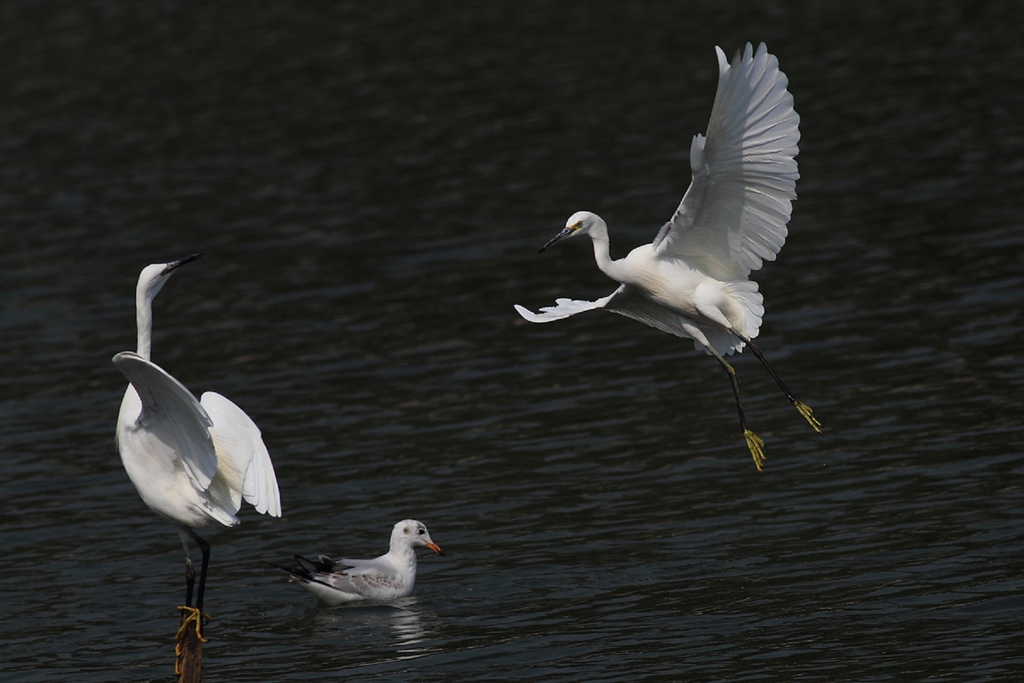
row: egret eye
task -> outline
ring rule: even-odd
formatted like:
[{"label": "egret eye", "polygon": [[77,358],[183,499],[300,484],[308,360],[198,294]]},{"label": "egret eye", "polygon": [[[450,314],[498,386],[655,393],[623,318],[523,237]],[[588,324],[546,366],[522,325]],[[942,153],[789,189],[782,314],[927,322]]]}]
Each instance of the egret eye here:
[{"label": "egret eye", "polygon": [[573,227],[574,230],[578,230],[582,228],[583,224],[583,222],[582,221],[578,221]]}]

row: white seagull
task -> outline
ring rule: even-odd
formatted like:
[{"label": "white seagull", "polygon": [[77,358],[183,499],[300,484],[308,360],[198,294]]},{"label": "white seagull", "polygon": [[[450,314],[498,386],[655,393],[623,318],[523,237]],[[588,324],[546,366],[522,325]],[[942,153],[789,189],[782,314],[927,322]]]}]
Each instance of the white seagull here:
[{"label": "white seagull", "polygon": [[[236,516],[243,498],[254,506],[258,512],[281,517],[280,495],[272,462],[257,426],[237,405],[217,393],[205,392],[199,401],[181,383],[150,360],[152,328],[152,301],[171,275],[179,267],[202,256],[197,254],[170,263],[149,265],[141,271],[136,293],[138,342],[137,352],[120,352],[112,360],[129,381],[117,419],[116,442],[126,472],[149,509],[178,527],[186,559],[186,606],[178,608],[188,615],[178,637],[192,620],[201,639],[202,603],[211,546],[194,531],[215,522],[230,527],[240,523]],[[191,603],[195,576],[188,547],[189,536],[199,545],[203,555],[195,607]]]},{"label": "white seagull", "polygon": [[723,51],[716,46],[720,76],[706,135],[695,135],[690,148],[691,184],[671,219],[660,230],[653,242],[633,249],[624,259],[611,259],[607,224],[598,216],[584,210],[571,215],[562,231],[541,248],[541,252],[566,236],[590,235],[598,268],[621,285],[611,294],[595,301],[558,299],[555,306],[542,308],[538,315],[517,304],[515,308],[528,322],[547,323],[597,308],[629,317],[667,333],[694,340],[695,347],[715,357],[727,371],[734,393],[742,432],[759,472],[764,464],[764,442],[747,428],[735,372],[724,357],[749,346],[799,412],[820,434],[820,424],[809,407],[794,397],[751,340],[758,335],[764,309],[757,283],[748,279],[750,272],[761,268],[764,260],[774,260],[785,241],[798,172],[795,157],[798,151],[799,123],[786,77],[763,43],[754,51],[749,43],[729,64]]},{"label": "white seagull", "polygon": [[407,519],[395,524],[391,535],[389,552],[374,559],[343,559],[336,561],[324,555],[319,555],[315,561],[295,554],[299,567],[289,567],[268,563],[289,573],[295,581],[315,595],[325,604],[334,606],[349,602],[362,600],[379,601],[390,601],[407,596],[412,592],[416,578],[417,564],[415,548],[419,546],[425,547],[440,555],[444,554],[440,547],[432,541],[426,526],[417,520]]}]

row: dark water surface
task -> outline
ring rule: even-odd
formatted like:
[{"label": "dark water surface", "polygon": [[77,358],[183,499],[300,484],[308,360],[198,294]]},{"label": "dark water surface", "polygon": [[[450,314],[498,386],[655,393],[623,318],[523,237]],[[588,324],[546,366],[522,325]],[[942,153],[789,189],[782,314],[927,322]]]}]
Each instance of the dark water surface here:
[{"label": "dark water surface", "polygon": [[[109,358],[135,345],[133,290],[140,268],[202,250],[207,256],[178,273],[156,300],[154,359],[197,393],[212,388],[232,398],[260,424],[277,467],[286,516],[274,521],[244,509],[240,528],[213,532],[206,680],[837,681],[1014,680],[1024,668],[1024,319],[1024,46],[1019,3],[869,2],[844,10],[836,3],[346,3],[42,2],[0,4],[0,493],[3,607],[0,679],[16,681],[169,681],[183,567],[176,533],[144,508],[122,469],[112,439],[124,381]],[[753,428],[768,442],[768,468],[758,476],[737,430],[729,386],[717,365],[685,342],[600,312],[547,326],[529,326],[511,308],[611,292],[585,243],[535,253],[575,209],[593,209],[610,222],[615,256],[651,238],[686,190],[690,136],[705,129],[716,82],[715,43],[731,53],[747,40],[766,41],[788,75],[802,121],[799,193],[786,249],[758,275],[768,308],[759,341],[798,395],[816,408],[827,430],[816,437],[749,354],[736,359]],[[383,552],[391,524],[407,515],[424,520],[449,557],[423,557],[416,592],[404,605],[325,609],[258,561],[316,552],[362,556]]]}]

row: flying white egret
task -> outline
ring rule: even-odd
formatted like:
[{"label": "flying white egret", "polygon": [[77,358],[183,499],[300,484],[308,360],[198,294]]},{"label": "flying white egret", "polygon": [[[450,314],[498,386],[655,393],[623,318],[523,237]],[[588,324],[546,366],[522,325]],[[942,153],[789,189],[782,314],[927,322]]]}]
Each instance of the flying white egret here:
[{"label": "flying white egret", "polygon": [[691,184],[671,219],[661,229],[652,243],[635,248],[624,259],[611,259],[607,224],[598,216],[584,210],[571,215],[562,231],[541,248],[541,252],[566,236],[591,235],[598,269],[621,284],[613,293],[596,301],[556,300],[556,306],[542,308],[538,315],[518,305],[514,308],[529,322],[546,323],[597,308],[629,317],[667,333],[694,340],[694,346],[715,357],[729,374],[736,402],[742,432],[759,472],[765,460],[764,442],[747,427],[735,371],[724,357],[749,346],[789,399],[818,433],[821,426],[809,407],[794,397],[752,340],[758,334],[764,310],[757,283],[748,279],[750,272],[761,268],[764,260],[774,260],[785,241],[798,174],[796,159],[800,134],[787,79],[763,43],[755,51],[749,43],[729,64],[723,51],[716,46],[720,74],[717,91],[706,135],[695,135],[690,148]]},{"label": "flying white egret", "polygon": [[[202,256],[197,254],[170,263],[148,265],[140,274],[136,292],[138,352],[120,352],[112,361],[130,382],[123,399],[117,421],[116,442],[126,472],[149,508],[178,527],[186,559],[186,605],[180,608],[187,617],[179,633],[180,638],[186,626],[194,620],[197,636],[201,637],[202,610],[210,547],[194,530],[216,522],[229,527],[240,523],[236,516],[243,497],[261,513],[281,516],[280,496],[272,462],[257,426],[237,405],[217,393],[205,392],[199,401],[181,383],[150,360],[153,300],[175,269]],[[203,555],[195,607],[191,605],[195,576],[188,545],[189,536],[199,545]]]},{"label": "flying white egret", "polygon": [[315,561],[295,554],[299,567],[289,567],[268,563],[291,574],[293,579],[319,598],[324,603],[332,606],[359,600],[390,601],[409,595],[413,590],[417,568],[416,547],[425,547],[440,555],[444,554],[440,547],[432,541],[425,525],[417,520],[407,519],[395,524],[391,535],[389,552],[374,559],[342,559],[337,562],[322,554]]}]

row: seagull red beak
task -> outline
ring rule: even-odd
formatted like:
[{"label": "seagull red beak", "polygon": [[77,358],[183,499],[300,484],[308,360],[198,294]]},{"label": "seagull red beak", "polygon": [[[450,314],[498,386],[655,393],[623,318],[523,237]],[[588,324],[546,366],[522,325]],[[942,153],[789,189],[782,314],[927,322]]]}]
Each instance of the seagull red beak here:
[{"label": "seagull red beak", "polygon": [[429,549],[433,551],[440,556],[444,556],[444,553],[441,548],[437,544],[430,542],[426,542],[425,544]]}]

